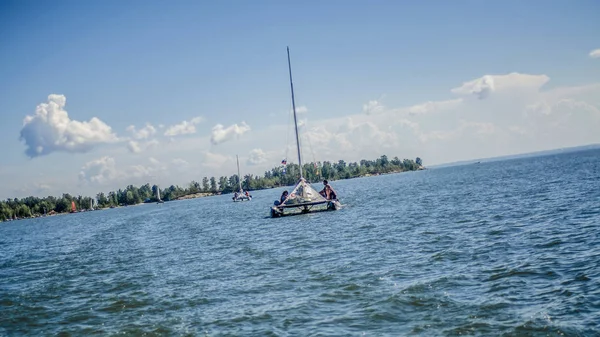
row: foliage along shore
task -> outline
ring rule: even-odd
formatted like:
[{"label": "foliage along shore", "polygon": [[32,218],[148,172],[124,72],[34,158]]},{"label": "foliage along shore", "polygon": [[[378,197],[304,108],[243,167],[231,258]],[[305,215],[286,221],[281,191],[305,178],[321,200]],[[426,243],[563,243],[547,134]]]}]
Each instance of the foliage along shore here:
[{"label": "foliage along shore", "polygon": [[[73,201],[77,210],[89,210],[93,200],[97,201],[93,209],[100,209],[132,205],[143,203],[156,202],[156,192],[159,186],[146,184],[139,187],[131,185],[117,191],[112,191],[107,194],[98,193],[95,198],[87,196],[72,196],[68,194],[64,194],[60,197],[49,196],[44,198],[40,198],[32,196],[20,199],[15,198],[0,202],[0,221],[12,220],[58,214],[70,212]],[[384,155],[375,160],[362,160],[358,162],[347,163],[340,159],[336,164],[328,161],[303,164],[304,177],[311,182],[315,182],[325,179],[331,180],[348,179],[366,176],[417,170],[423,169],[422,162],[418,157],[414,160],[394,158],[390,160]],[[159,190],[163,201],[180,200],[213,195],[231,193],[237,189],[239,185],[238,174],[228,177],[210,178],[204,177],[201,182],[191,181],[186,189],[175,185]],[[265,172],[263,176],[245,175],[242,182],[243,189],[250,191],[277,187],[295,185],[299,176],[299,164],[289,164],[277,167]]]}]

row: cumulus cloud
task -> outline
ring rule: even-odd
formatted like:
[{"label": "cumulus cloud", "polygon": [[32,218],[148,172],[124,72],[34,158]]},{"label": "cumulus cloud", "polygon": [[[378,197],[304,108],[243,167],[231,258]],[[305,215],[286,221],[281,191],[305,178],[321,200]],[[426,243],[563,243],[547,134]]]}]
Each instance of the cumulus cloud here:
[{"label": "cumulus cloud", "polygon": [[258,148],[250,151],[249,156],[247,162],[248,165],[259,165],[264,163],[267,162],[267,155],[262,149]]},{"label": "cumulus cloud", "polygon": [[143,142],[131,140],[127,142],[127,146],[128,150],[132,153],[137,154],[142,152],[156,147],[159,143],[159,141],[155,139],[154,139],[146,141],[141,141]]},{"label": "cumulus cloud", "polygon": [[593,58],[600,58],[600,49],[594,49],[596,50],[592,50],[589,54],[590,57]]},{"label": "cumulus cloud", "polygon": [[241,136],[250,130],[250,126],[248,126],[244,121],[240,125],[234,124],[226,128],[220,124],[215,125],[212,130],[211,137],[211,143],[215,145],[237,138]]},{"label": "cumulus cloud", "polygon": [[474,95],[481,99],[488,97],[490,93],[494,91],[494,80],[493,76],[486,75],[478,79],[463,83],[463,85],[459,87],[452,89],[453,93],[464,95]]},{"label": "cumulus cloud", "polygon": [[474,95],[480,99],[484,99],[490,96],[492,93],[509,90],[516,91],[528,90],[530,92],[536,92],[545,84],[550,80],[548,76],[544,75],[533,75],[517,73],[512,73],[504,75],[486,75],[480,78],[466,82],[462,86],[452,89],[450,92],[461,95]]},{"label": "cumulus cloud", "polygon": [[97,145],[115,142],[118,140],[117,136],[113,133],[111,127],[95,117],[86,122],[82,122],[70,119],[67,112],[64,109],[66,102],[66,96],[53,94],[48,96],[48,101],[37,106],[35,114],[26,116],[20,134],[20,139],[24,141],[27,148],[25,152],[31,158],[49,154],[53,152],[60,152],[81,153],[89,151]]},{"label": "cumulus cloud", "polygon": [[365,104],[363,106],[363,112],[367,114],[371,114],[383,112],[385,109],[383,105],[381,105],[381,103],[376,100],[372,100]]},{"label": "cumulus cloud", "polygon": [[156,133],[156,129],[149,123],[148,122],[145,126],[138,130],[136,128],[134,125],[130,125],[126,130],[131,133],[134,139],[146,139],[150,137]]},{"label": "cumulus cloud", "polygon": [[142,151],[138,142],[134,141],[129,141],[127,146],[129,151],[133,153],[139,153]]},{"label": "cumulus cloud", "polygon": [[107,156],[105,156],[98,159],[90,161],[83,166],[80,171],[79,176],[80,181],[88,182],[96,184],[102,184],[114,180],[118,175],[117,169],[116,167],[114,158]]},{"label": "cumulus cloud", "polygon": [[164,134],[166,136],[176,136],[188,134],[192,134],[196,132],[196,125],[203,121],[203,117],[196,117],[188,121],[184,121],[178,124],[168,127]]}]

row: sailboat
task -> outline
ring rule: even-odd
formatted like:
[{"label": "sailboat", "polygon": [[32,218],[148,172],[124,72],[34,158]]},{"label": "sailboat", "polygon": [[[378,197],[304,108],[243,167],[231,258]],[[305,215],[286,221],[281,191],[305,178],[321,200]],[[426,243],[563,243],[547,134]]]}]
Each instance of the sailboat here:
[{"label": "sailboat", "polygon": [[71,205],[71,209],[70,213],[76,213],[77,211],[76,206],[74,201],[72,201]]},{"label": "sailboat", "polygon": [[165,203],[163,202],[165,201],[161,200],[160,193],[160,189],[158,185],[156,187],[157,200],[157,204],[160,203]]},{"label": "sailboat", "polygon": [[300,177],[292,192],[287,195],[284,200],[275,202],[275,205],[271,207],[270,212],[271,217],[278,217],[288,215],[294,215],[322,211],[337,210],[341,208],[341,204],[337,199],[333,200],[328,200],[315,190],[303,176],[303,171],[300,146],[293,85],[289,46],[287,52],[292,104],[294,120],[296,141],[297,148],[298,162],[300,173]]},{"label": "sailboat", "polygon": [[242,187],[242,179],[240,173],[239,163],[239,159],[237,155],[236,156],[238,175],[239,189],[235,192],[233,198],[232,198],[234,202],[241,201],[249,201],[253,198],[252,197],[249,193],[247,196]]}]

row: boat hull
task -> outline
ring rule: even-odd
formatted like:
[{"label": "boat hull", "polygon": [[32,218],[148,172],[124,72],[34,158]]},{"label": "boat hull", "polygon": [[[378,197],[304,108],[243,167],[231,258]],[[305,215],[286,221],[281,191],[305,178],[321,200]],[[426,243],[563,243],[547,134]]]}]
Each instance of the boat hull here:
[{"label": "boat hull", "polygon": [[270,209],[270,215],[272,218],[276,218],[284,216],[299,215],[304,214],[321,212],[328,211],[333,211],[341,209],[342,205],[338,200],[330,200],[325,203],[321,203],[315,204],[313,203],[296,205],[292,207],[286,207],[272,206]]}]

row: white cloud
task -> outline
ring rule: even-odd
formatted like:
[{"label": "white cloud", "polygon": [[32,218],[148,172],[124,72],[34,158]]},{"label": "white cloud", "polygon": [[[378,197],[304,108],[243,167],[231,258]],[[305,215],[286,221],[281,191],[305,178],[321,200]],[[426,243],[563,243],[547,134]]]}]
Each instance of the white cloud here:
[{"label": "white cloud", "polygon": [[105,156],[98,159],[91,161],[87,163],[82,167],[80,171],[79,176],[80,181],[85,182],[89,182],[95,184],[103,184],[109,182],[113,180],[118,176],[118,172],[116,167],[114,158]]},{"label": "white cloud", "polygon": [[496,91],[515,90],[528,90],[537,91],[545,84],[549,81],[549,77],[545,75],[534,75],[515,73],[511,73],[506,75],[486,75],[480,78],[465,83],[461,86],[453,89],[450,92],[461,95],[474,95],[480,99],[486,98]]},{"label": "white cloud", "polygon": [[75,153],[81,153],[86,152],[98,145],[115,142],[118,140],[117,136],[112,132],[111,127],[94,116],[89,122],[82,122],[70,119],[67,112],[64,109],[66,102],[66,96],[53,94],[48,96],[48,103],[42,103],[37,106],[35,115],[25,117],[20,134],[20,139],[24,141],[27,148],[25,152],[31,158],[49,154],[56,151]]},{"label": "white cloud", "polygon": [[307,124],[307,119],[299,119],[297,122],[298,128],[299,130],[304,128]]},{"label": "white cloud", "polygon": [[188,134],[192,134],[196,132],[196,128],[195,126],[203,121],[203,117],[196,117],[188,121],[184,121],[178,124],[168,127],[164,134],[166,136],[176,136]]},{"label": "white cloud", "polygon": [[300,106],[296,107],[296,113],[299,114],[303,114],[308,112],[308,108],[305,106]]},{"label": "white cloud", "polygon": [[459,106],[463,101],[460,97],[459,99],[455,99],[443,101],[430,101],[425,103],[414,105],[408,108],[403,109],[399,109],[398,113],[399,112],[405,112],[409,115],[418,115],[425,114],[442,111],[455,108]]},{"label": "white cloud", "polygon": [[155,139],[154,139],[145,143],[145,145],[147,149],[154,148],[159,145],[159,141]]},{"label": "white cloud", "polygon": [[135,125],[130,125],[126,130],[131,133],[135,140],[136,139],[146,139],[150,137],[156,133],[156,129],[149,123],[148,122],[145,126],[138,130],[137,131]]},{"label": "white cloud", "polygon": [[367,114],[373,114],[383,112],[385,108],[379,101],[375,100],[371,100],[366,104],[363,105],[363,112]]},{"label": "white cloud", "polygon": [[592,50],[589,54],[590,57],[593,58],[600,58],[600,49],[594,49],[596,50]]},{"label": "white cloud", "polygon": [[240,125],[234,124],[226,128],[225,128],[220,124],[215,125],[212,130],[211,137],[211,143],[215,145],[228,141],[241,136],[250,130],[250,126],[248,126],[244,121]]},{"label": "white cloud", "polygon": [[148,141],[142,142],[132,140],[128,141],[127,146],[128,150],[132,153],[136,153],[135,154],[155,148],[160,144],[158,140],[154,139]]},{"label": "white cloud", "polygon": [[248,165],[258,165],[263,164],[267,162],[267,155],[262,149],[258,148],[250,151],[249,156],[247,161]]},{"label": "white cloud", "polygon": [[133,153],[139,153],[142,151],[140,147],[138,142],[134,141],[129,141],[127,146],[129,151]]},{"label": "white cloud", "polygon": [[387,113],[393,113],[408,116],[413,116],[446,111],[458,107],[463,102],[463,98],[454,99],[443,101],[430,101],[403,108],[395,109],[387,109],[381,102],[374,100],[369,101],[368,103],[363,105],[363,112],[369,115]]},{"label": "white cloud", "polygon": [[455,88],[450,91],[457,94],[468,95],[472,94],[476,96],[480,99],[486,98],[490,93],[494,91],[494,79],[491,75],[486,75],[481,78],[466,82],[460,87]]}]

